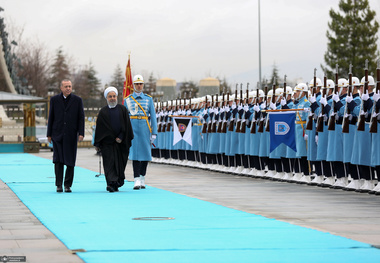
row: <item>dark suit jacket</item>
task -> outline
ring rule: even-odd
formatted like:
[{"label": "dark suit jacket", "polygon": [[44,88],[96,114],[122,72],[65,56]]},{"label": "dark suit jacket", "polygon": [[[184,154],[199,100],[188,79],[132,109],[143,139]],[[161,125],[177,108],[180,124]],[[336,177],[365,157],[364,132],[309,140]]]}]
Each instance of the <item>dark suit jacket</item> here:
[{"label": "dark suit jacket", "polygon": [[53,163],[59,162],[71,166],[75,166],[78,135],[84,136],[84,112],[82,99],[74,94],[71,94],[67,106],[65,107],[63,95],[61,94],[52,97],[50,101],[50,105],[48,123],[47,136],[52,138],[54,151],[53,158]]}]

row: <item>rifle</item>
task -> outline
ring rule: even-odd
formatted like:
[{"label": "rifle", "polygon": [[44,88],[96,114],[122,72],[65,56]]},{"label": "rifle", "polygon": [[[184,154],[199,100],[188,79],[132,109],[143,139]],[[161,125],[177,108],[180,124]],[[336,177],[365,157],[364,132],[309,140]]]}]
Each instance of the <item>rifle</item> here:
[{"label": "rifle", "polygon": [[[217,128],[217,132],[216,130],[217,133],[221,133],[222,131],[223,122],[222,115],[220,115]],[[225,94],[223,91],[222,98],[222,103],[220,108],[224,107],[225,101]],[[224,114],[226,114],[225,112]]]},{"label": "rifle", "polygon": [[[163,116],[162,121],[163,123],[161,127],[161,132],[165,132],[166,130],[166,124],[165,120],[166,116]],[[165,107],[165,111],[168,111],[168,108],[167,107],[163,106],[166,104],[162,103],[162,108],[163,108]],[[168,106],[168,101],[167,104]]]},{"label": "rifle", "polygon": [[[159,123],[157,128],[157,132],[160,133],[162,130],[162,124],[163,116],[160,116],[158,122]],[[158,102],[158,105],[161,105],[157,107],[161,110],[159,111],[163,111],[162,102]]]},{"label": "rifle", "polygon": [[[229,131],[233,131],[234,125],[235,125],[235,121],[234,120],[235,116],[231,116],[233,117],[232,118],[229,125],[228,130]],[[235,104],[237,108],[237,94],[238,84],[236,84],[235,95]],[[232,114],[233,115],[233,112]]]},{"label": "rifle", "polygon": [[[256,112],[252,113],[254,114],[254,117],[253,117],[250,129],[250,133],[253,134],[257,133],[256,132],[256,121],[257,123],[256,118]],[[257,104],[258,106],[259,96],[259,89],[257,86],[256,93],[255,104]]]},{"label": "rifle", "polygon": [[[275,98],[276,82],[276,78],[274,78],[273,86],[272,88],[273,92],[271,100],[271,103],[274,104],[276,103]],[[267,115],[266,122],[266,127],[265,131],[268,132],[270,132],[270,126],[269,119],[269,115]]]},{"label": "rifle", "polygon": [[[316,128],[316,132],[323,132],[324,130],[324,113],[323,115],[324,110],[324,106],[322,103],[320,106],[320,113],[317,120]],[[327,77],[325,73],[324,78],[324,85],[322,91],[322,97],[326,97],[327,83]]]},{"label": "rifle", "polygon": [[[245,133],[246,131],[246,124],[247,120],[245,118],[245,114],[244,112],[244,117],[245,121],[241,121],[241,126],[240,131],[241,133]],[[249,97],[249,83],[247,83],[246,93],[246,97],[244,103],[244,105],[248,105]]]},{"label": "rifle", "polygon": [[[286,81],[287,75],[284,75],[284,82],[283,91],[283,95],[282,95],[285,100],[287,99],[286,90]],[[281,100],[280,101],[281,103]],[[282,109],[282,106],[281,107]]]},{"label": "rifle", "polygon": [[[306,130],[312,130],[313,128],[313,119],[314,113],[315,112],[311,111],[308,117],[308,121],[306,126]],[[312,90],[312,96],[316,95],[315,94],[316,86],[316,73],[317,69],[315,67],[314,72],[314,78],[313,80],[314,82]]]},{"label": "rifle", "polygon": [[[168,116],[167,126],[166,129],[167,127],[166,131],[169,132],[170,132],[171,127],[171,123],[170,118],[172,118]],[[172,109],[174,106],[174,100],[172,100],[171,107]]]},{"label": "rifle", "polygon": [[[207,133],[207,124],[206,120],[203,124],[202,131],[202,133]],[[206,94],[205,103],[205,111],[207,108],[207,96]]]},{"label": "rifle", "polygon": [[[373,106],[372,111],[370,125],[370,133],[377,133],[377,118],[379,113],[379,109],[380,108],[376,107],[376,103],[375,100]],[[377,62],[377,67],[376,71],[377,75],[376,89],[375,92],[378,93],[380,89],[380,58]]]},{"label": "rifle", "polygon": [[[335,101],[332,101],[332,104],[331,109],[332,113],[330,115],[328,122],[328,130],[330,131],[334,131],[335,129],[335,125],[336,119],[335,115],[337,114],[335,110]],[[335,85],[334,89],[333,94],[336,94],[337,89],[338,85],[338,64],[336,64],[335,81]]]},{"label": "rifle", "polygon": [[[223,133],[227,133],[227,112],[225,112],[225,119],[222,124],[222,128],[221,131]],[[227,104],[229,101],[229,91],[227,94]]]},{"label": "rifle", "polygon": [[[215,113],[213,117],[212,124],[211,133],[216,133],[216,128],[217,130],[216,125],[217,127],[216,122],[215,118],[216,116],[216,115]],[[218,108],[218,94],[216,94],[215,97],[216,97],[215,106],[214,108]]]},{"label": "rifle", "polygon": [[[346,100],[346,102],[345,113],[344,113],[342,125],[342,132],[345,133],[349,133],[349,129],[350,117],[351,112],[349,108],[348,109],[348,104]],[[351,68],[352,70],[352,66],[350,63],[349,68],[349,81],[348,92],[348,96],[352,96],[352,75]]]},{"label": "rifle", "polygon": [[[239,118],[236,123],[236,133],[241,133],[241,121],[242,123],[240,115],[238,112],[238,116]],[[239,103],[242,105],[243,104],[243,100],[242,85],[243,85],[241,82],[240,89],[240,99]]]},{"label": "rifle", "polygon": [[[365,114],[362,114],[362,113],[364,106],[364,102],[362,99],[361,104],[361,106],[359,115],[358,124],[357,130],[360,131],[364,131],[365,129]],[[365,78],[364,89],[363,94],[366,94],[368,91],[368,59],[366,59],[365,62]]]},{"label": "rifle", "polygon": [[[207,133],[211,133],[212,129],[212,124],[213,116],[211,119],[211,114],[213,114],[211,111],[210,115],[207,128]],[[214,105],[214,98],[212,94],[211,97],[211,101],[210,108],[213,109]]]},{"label": "rifle", "polygon": [[[264,129],[264,124],[265,118],[261,117],[259,124],[258,132],[261,133],[263,133]],[[267,100],[268,88],[269,87],[265,86],[264,91],[265,95],[264,96],[264,102],[265,104]],[[263,114],[262,112],[261,114]]]}]

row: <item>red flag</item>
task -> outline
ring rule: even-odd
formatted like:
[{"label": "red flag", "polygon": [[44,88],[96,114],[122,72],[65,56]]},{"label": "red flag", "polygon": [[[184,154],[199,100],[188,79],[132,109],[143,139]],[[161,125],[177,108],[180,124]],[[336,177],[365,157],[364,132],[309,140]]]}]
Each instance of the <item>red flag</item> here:
[{"label": "red flag", "polygon": [[124,99],[133,92],[133,85],[131,72],[130,59],[130,54],[128,58],[128,62],[127,64],[125,76],[126,76],[126,81],[124,82],[123,97],[123,102],[124,104]]}]

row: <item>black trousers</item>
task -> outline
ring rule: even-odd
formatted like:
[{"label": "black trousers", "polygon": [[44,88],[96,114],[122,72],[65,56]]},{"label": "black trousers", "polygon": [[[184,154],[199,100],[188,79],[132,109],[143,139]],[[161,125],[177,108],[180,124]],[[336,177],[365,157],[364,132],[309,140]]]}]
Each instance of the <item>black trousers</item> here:
[{"label": "black trousers", "polygon": [[[63,181],[64,164],[62,163],[55,163],[55,168],[56,186],[58,186],[62,187]],[[66,166],[66,169],[64,181],[64,186],[67,187],[71,187],[73,182],[74,172],[74,166]]]},{"label": "black trousers", "polygon": [[145,176],[146,174],[147,167],[148,163],[148,161],[135,161],[134,159],[133,164],[133,168],[134,178],[137,178],[141,176],[139,175]]}]

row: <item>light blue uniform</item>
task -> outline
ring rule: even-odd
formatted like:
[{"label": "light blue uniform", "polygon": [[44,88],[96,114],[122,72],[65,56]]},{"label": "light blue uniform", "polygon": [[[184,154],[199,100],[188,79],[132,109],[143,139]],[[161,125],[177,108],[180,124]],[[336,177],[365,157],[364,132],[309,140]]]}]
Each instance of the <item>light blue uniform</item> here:
[{"label": "light blue uniform", "polygon": [[[150,138],[152,134],[157,135],[157,123],[155,110],[153,101],[151,96],[142,93],[138,96],[135,92],[124,99],[124,103],[130,114],[131,122],[134,135],[134,139],[132,141],[132,145],[130,149],[129,158],[130,160],[141,161],[151,161],[152,158],[151,153],[151,147]],[[140,104],[149,118],[148,121],[150,124],[152,132],[151,133],[146,119],[134,119],[134,116],[140,118],[145,116],[144,112],[132,98],[132,97]]]},{"label": "light blue uniform", "polygon": [[[296,157],[307,157],[306,142],[303,136],[304,134],[304,129],[306,129],[306,122],[308,114],[307,112],[298,111],[296,119],[296,146],[297,150]],[[298,104],[296,105],[296,109],[301,109],[308,108],[310,107],[310,103],[305,95],[300,100]],[[301,125],[301,122],[305,122],[303,123]]]}]

